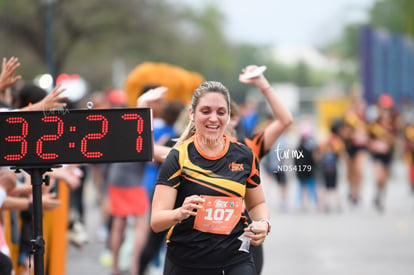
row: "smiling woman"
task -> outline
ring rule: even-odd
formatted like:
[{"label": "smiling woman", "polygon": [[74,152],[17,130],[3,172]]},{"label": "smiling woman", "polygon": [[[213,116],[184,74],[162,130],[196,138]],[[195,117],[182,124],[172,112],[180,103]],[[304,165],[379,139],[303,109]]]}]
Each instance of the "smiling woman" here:
[{"label": "smiling woman", "polygon": [[[189,114],[191,118],[187,128],[175,146],[170,152],[161,167],[153,199],[151,222],[152,229],[157,232],[169,229],[167,236],[167,253],[164,274],[174,275],[209,274],[252,275],[256,273],[252,255],[244,245],[247,241],[256,246],[263,243],[269,230],[269,213],[260,182],[258,161],[251,149],[232,139],[224,134],[230,118],[230,97],[227,88],[219,82],[209,81],[199,86],[194,93]],[[242,213],[244,203],[252,220],[251,224]]]},{"label": "smiling woman", "polygon": [[225,90],[217,84],[217,92],[208,93],[200,97],[199,101],[195,109],[191,108],[190,113],[196,129],[196,140],[199,145],[201,150],[208,155],[215,155],[223,150],[225,142],[224,141],[223,135],[230,118],[229,109],[229,100],[220,90]]},{"label": "smiling woman", "polygon": [[[200,117],[200,121],[203,118],[208,118],[211,113],[213,108],[216,109],[213,114],[212,121],[216,120],[218,116],[226,116],[227,122],[228,123],[230,116],[230,97],[229,93],[227,89],[224,85],[219,82],[212,81],[208,81],[201,84],[195,91],[192,99],[190,111],[190,121],[183,133],[177,142],[178,144],[192,136],[196,133],[197,127],[195,122],[196,112],[198,112],[197,118]],[[204,105],[199,105],[201,98],[205,96],[209,96],[208,99],[203,100]],[[224,132],[224,126],[219,130],[223,130],[222,135]],[[200,141],[204,143],[208,140]],[[198,130],[201,130],[200,124]],[[218,124],[214,127],[218,128]],[[225,104],[222,103],[224,99]],[[211,120],[210,122],[210,128],[211,126]],[[219,140],[215,140],[216,143]],[[212,105],[207,105],[212,103]]]}]

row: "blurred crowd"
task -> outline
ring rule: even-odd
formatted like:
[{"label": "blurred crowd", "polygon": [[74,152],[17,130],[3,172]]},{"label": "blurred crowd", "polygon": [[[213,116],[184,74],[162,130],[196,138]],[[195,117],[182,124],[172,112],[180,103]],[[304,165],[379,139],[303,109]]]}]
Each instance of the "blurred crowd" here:
[{"label": "blurred crowd", "polygon": [[[372,199],[372,206],[380,213],[384,213],[386,208],[387,185],[390,179],[392,165],[396,162],[402,160],[407,166],[405,177],[410,189],[414,193],[413,154],[414,143],[413,132],[413,105],[406,101],[403,107],[397,105],[389,94],[384,93],[372,104],[367,104],[362,95],[356,94],[351,94],[348,106],[343,115],[333,118],[327,128],[318,128],[314,118],[305,115],[303,119],[296,122],[292,130],[297,138],[292,142],[291,134],[289,143],[283,136],[275,143],[274,148],[263,162],[264,172],[273,176],[279,187],[279,210],[286,211],[288,206],[287,184],[295,182],[298,186],[294,202],[290,207],[292,211],[306,211],[310,210],[323,213],[340,213],[344,210],[345,206],[358,207],[362,202],[363,179],[367,177],[375,183],[375,193]],[[340,192],[339,187],[341,179],[344,179],[346,196]]]},{"label": "blurred crowd", "polygon": [[[361,186],[364,173],[370,173],[375,178],[376,192],[372,200],[372,206],[382,214],[386,209],[385,198],[392,163],[398,158],[403,158],[408,167],[407,182],[414,191],[414,106],[407,104],[400,109],[389,94],[382,94],[374,105],[368,105],[361,95],[351,95],[349,106],[343,116],[332,120],[328,130],[322,134],[311,118],[298,120],[270,146],[261,162],[261,174],[268,174],[265,178],[279,188],[277,203],[279,211],[306,211],[311,209],[323,213],[341,213],[345,203],[357,208],[361,201]],[[66,233],[68,242],[80,249],[89,242],[84,204],[86,184],[92,184],[101,213],[100,222],[96,236],[106,244],[106,249],[98,257],[102,265],[113,267],[113,274],[121,274],[120,271],[128,271],[132,274],[146,274],[149,265],[162,266],[163,244],[152,237],[148,219],[152,197],[163,152],[161,146],[153,163],[118,163],[67,165],[48,172],[51,178],[51,185],[43,187],[43,208],[45,212],[54,211],[66,203],[68,208]],[[0,226],[0,274],[25,274],[31,274],[33,263],[32,250],[33,202],[30,178],[23,170],[18,173],[6,167],[0,167],[0,203],[2,215]],[[127,96],[124,91],[108,88],[92,93],[78,102],[72,102],[62,95],[63,90],[57,87],[49,93],[35,85],[24,81],[16,72],[20,65],[18,58],[3,59],[0,77],[0,111],[21,110],[29,111],[60,108],[78,108],[92,102],[95,109],[127,107]],[[164,87],[149,85],[143,88],[136,107],[151,107],[153,112],[154,144],[171,148],[188,120],[188,107],[180,101],[166,101]],[[239,141],[263,131],[274,121],[275,112],[264,118],[260,117],[259,108],[247,102],[231,109],[237,119],[233,130]],[[345,201],[339,192],[339,163],[346,163],[347,196]],[[63,200],[56,195],[56,186],[64,184],[69,188],[69,199]],[[296,187],[294,205],[289,201],[288,186],[294,183]],[[367,171],[369,157],[373,163],[373,171]],[[292,144],[291,134],[296,137]]]}]

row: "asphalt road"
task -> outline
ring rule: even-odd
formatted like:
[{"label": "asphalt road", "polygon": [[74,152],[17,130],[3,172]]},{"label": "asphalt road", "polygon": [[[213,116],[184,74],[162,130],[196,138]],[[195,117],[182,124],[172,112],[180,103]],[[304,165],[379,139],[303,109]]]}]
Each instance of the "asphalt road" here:
[{"label": "asphalt road", "polygon": [[[406,275],[412,275],[414,271],[414,196],[409,187],[406,168],[403,162],[396,162],[393,167],[391,178],[388,185],[385,212],[379,213],[373,206],[373,198],[375,191],[375,186],[371,171],[372,167],[368,164],[365,171],[362,189],[362,201],[358,207],[351,207],[346,200],[347,186],[344,176],[344,167],[341,168],[339,190],[343,203],[342,211],[326,213],[312,209],[304,211],[295,208],[295,199],[296,183],[292,175],[289,176],[290,180],[288,191],[289,197],[289,206],[286,212],[279,211],[278,188],[268,177],[263,177],[264,186],[272,215],[272,231],[269,235],[264,245],[264,265],[262,275],[286,274],[293,275],[343,275],[387,275],[391,274]],[[94,193],[91,185],[86,189],[87,225],[90,239],[90,243],[80,250],[70,246],[68,251],[67,262],[67,275],[99,275],[110,274],[110,268],[102,266],[99,262],[99,256],[104,247],[103,243],[97,240],[96,233],[99,223],[99,210],[94,202]],[[153,270],[148,275],[160,274]]]}]

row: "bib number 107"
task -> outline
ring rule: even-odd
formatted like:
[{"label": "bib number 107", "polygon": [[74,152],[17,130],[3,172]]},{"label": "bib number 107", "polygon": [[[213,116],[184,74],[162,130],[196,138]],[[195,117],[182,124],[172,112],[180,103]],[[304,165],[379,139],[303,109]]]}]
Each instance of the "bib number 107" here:
[{"label": "bib number 107", "polygon": [[229,235],[240,220],[243,204],[241,197],[235,197],[213,196],[201,195],[205,200],[204,204],[204,208],[197,210],[197,214],[195,218],[194,225],[194,229],[205,232],[216,234],[222,234]]},{"label": "bib number 107", "polygon": [[203,218],[206,220],[213,221],[229,221],[231,218],[234,212],[234,209],[213,208],[212,208],[208,208],[204,210],[206,211],[206,216]]}]

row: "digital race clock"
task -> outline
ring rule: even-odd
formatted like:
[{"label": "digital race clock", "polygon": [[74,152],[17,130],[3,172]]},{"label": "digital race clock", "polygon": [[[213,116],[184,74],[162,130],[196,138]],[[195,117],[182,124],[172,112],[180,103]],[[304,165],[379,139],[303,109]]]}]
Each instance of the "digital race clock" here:
[{"label": "digital race clock", "polygon": [[116,162],[151,161],[153,157],[153,141],[151,109],[147,108],[121,108],[117,109],[98,109],[46,111],[8,112],[0,112],[0,166],[34,166],[56,164]]}]

